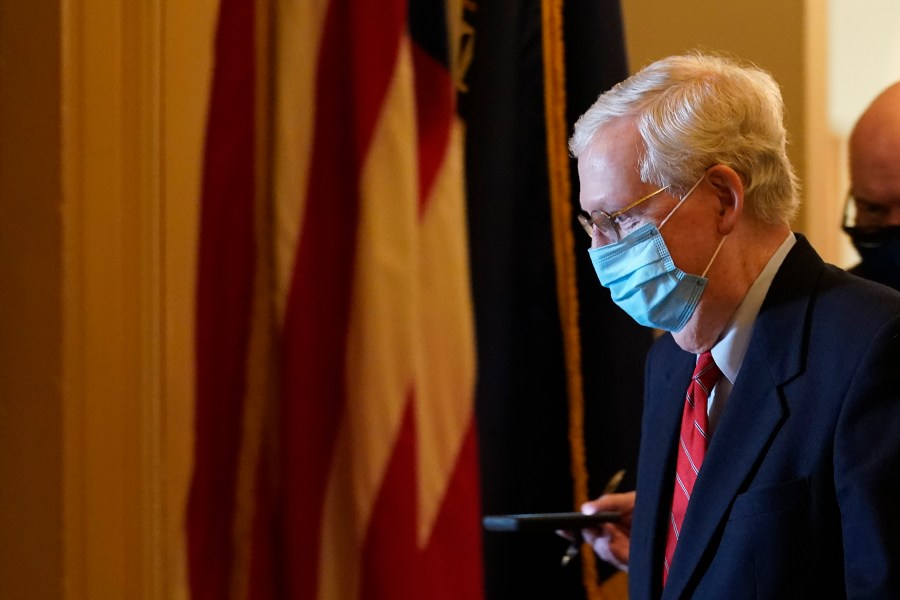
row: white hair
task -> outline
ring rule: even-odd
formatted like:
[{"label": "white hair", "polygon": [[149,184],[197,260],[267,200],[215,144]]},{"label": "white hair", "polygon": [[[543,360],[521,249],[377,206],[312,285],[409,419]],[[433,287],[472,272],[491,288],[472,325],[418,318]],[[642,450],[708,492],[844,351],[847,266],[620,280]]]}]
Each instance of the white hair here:
[{"label": "white hair", "polygon": [[577,121],[568,147],[575,158],[584,154],[605,125],[621,117],[634,118],[644,144],[638,164],[642,181],[661,186],[670,185],[676,193],[683,194],[708,168],[717,164],[729,166],[739,174],[745,189],[745,210],[759,221],[772,224],[789,222],[796,213],[799,202],[799,184],[786,153],[786,132],[783,122],[784,107],[779,87],[770,74],[752,65],[743,65],[726,57],[697,54],[669,57],[652,63],[602,95]]}]

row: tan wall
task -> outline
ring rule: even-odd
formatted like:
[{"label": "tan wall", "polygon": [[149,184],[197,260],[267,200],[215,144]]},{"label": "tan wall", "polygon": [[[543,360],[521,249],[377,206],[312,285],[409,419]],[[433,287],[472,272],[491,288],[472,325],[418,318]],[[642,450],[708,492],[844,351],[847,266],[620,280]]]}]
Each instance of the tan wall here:
[{"label": "tan wall", "polygon": [[65,0],[55,3],[0,0],[0,441],[0,598],[168,598],[186,598],[183,516],[191,464],[193,281],[200,164],[217,0],[184,3],[173,0]]},{"label": "tan wall", "polygon": [[699,49],[726,52],[750,61],[771,72],[781,86],[786,106],[786,121],[792,140],[791,157],[799,172],[803,173],[805,162],[801,144],[805,134],[804,109],[805,14],[802,1],[756,0],[752,2],[723,2],[719,0],[683,0],[675,3],[662,0],[622,0],[629,60],[633,70],[664,56]]},{"label": "tan wall", "polygon": [[187,597],[184,526],[184,511],[192,458],[193,288],[202,147],[217,1],[182,2],[175,0],[70,0],[66,14],[63,75],[65,234],[65,416],[62,424],[68,447],[64,457],[65,509],[66,598],[177,599]]},{"label": "tan wall", "polygon": [[61,379],[61,261],[59,101],[59,9],[55,3],[2,0],[0,4],[0,598],[59,598],[62,584],[63,557],[61,543],[63,500],[62,484]]},{"label": "tan wall", "polygon": [[807,235],[826,260],[840,262],[839,197],[837,174],[839,168],[838,143],[828,135],[825,108],[825,57],[826,3],[816,0],[759,0],[740,2],[723,2],[719,0],[684,0],[677,2],[662,0],[622,0],[630,65],[635,70],[655,59],[696,49],[728,53],[750,61],[771,72],[781,86],[786,108],[786,123],[789,134],[789,154],[803,185],[803,204],[793,228]]}]

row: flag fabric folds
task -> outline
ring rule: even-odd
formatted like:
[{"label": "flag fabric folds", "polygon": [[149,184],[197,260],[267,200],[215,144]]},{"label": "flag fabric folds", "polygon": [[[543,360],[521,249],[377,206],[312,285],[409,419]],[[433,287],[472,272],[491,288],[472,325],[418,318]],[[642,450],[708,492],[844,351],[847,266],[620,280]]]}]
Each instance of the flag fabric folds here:
[{"label": "flag fabric folds", "polygon": [[306,0],[221,0],[204,167],[196,331],[197,385],[195,470],[187,514],[190,584],[193,598],[267,598],[392,600],[478,598],[484,595],[474,399],[476,354],[469,270],[463,167],[463,129],[456,112],[454,77],[462,5],[434,0]]}]

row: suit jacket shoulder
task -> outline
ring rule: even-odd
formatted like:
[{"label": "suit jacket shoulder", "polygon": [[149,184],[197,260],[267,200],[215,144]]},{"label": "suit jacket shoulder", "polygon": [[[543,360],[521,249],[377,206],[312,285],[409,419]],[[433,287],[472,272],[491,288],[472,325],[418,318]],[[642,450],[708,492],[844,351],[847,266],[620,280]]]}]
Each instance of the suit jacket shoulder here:
[{"label": "suit jacket shoulder", "polygon": [[785,597],[840,597],[857,593],[880,597],[900,597],[895,569],[883,568],[900,560],[900,518],[893,516],[900,501],[900,434],[900,413],[900,294],[863,280],[824,263],[801,235],[778,271],[757,318],[748,350],[727,406],[713,438],[692,495],[665,591],[661,585],[661,560],[684,393],[693,368],[694,356],[681,350],[668,334],[657,341],[649,353],[646,370],[646,392],[631,553],[631,597],[635,600],[658,598],[720,598],[726,588],[730,598]]}]

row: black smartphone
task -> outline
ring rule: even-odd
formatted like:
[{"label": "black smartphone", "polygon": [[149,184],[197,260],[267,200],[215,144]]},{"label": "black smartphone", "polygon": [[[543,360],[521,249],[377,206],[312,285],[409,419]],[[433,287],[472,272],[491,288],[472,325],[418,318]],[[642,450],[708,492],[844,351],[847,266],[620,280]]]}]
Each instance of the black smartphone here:
[{"label": "black smartphone", "polygon": [[618,521],[620,517],[619,512],[600,512],[590,515],[577,512],[561,512],[559,513],[546,513],[524,514],[498,515],[484,516],[483,521],[484,528],[490,531],[507,532],[550,531],[562,530],[575,531],[582,529],[598,527],[601,523]]}]

